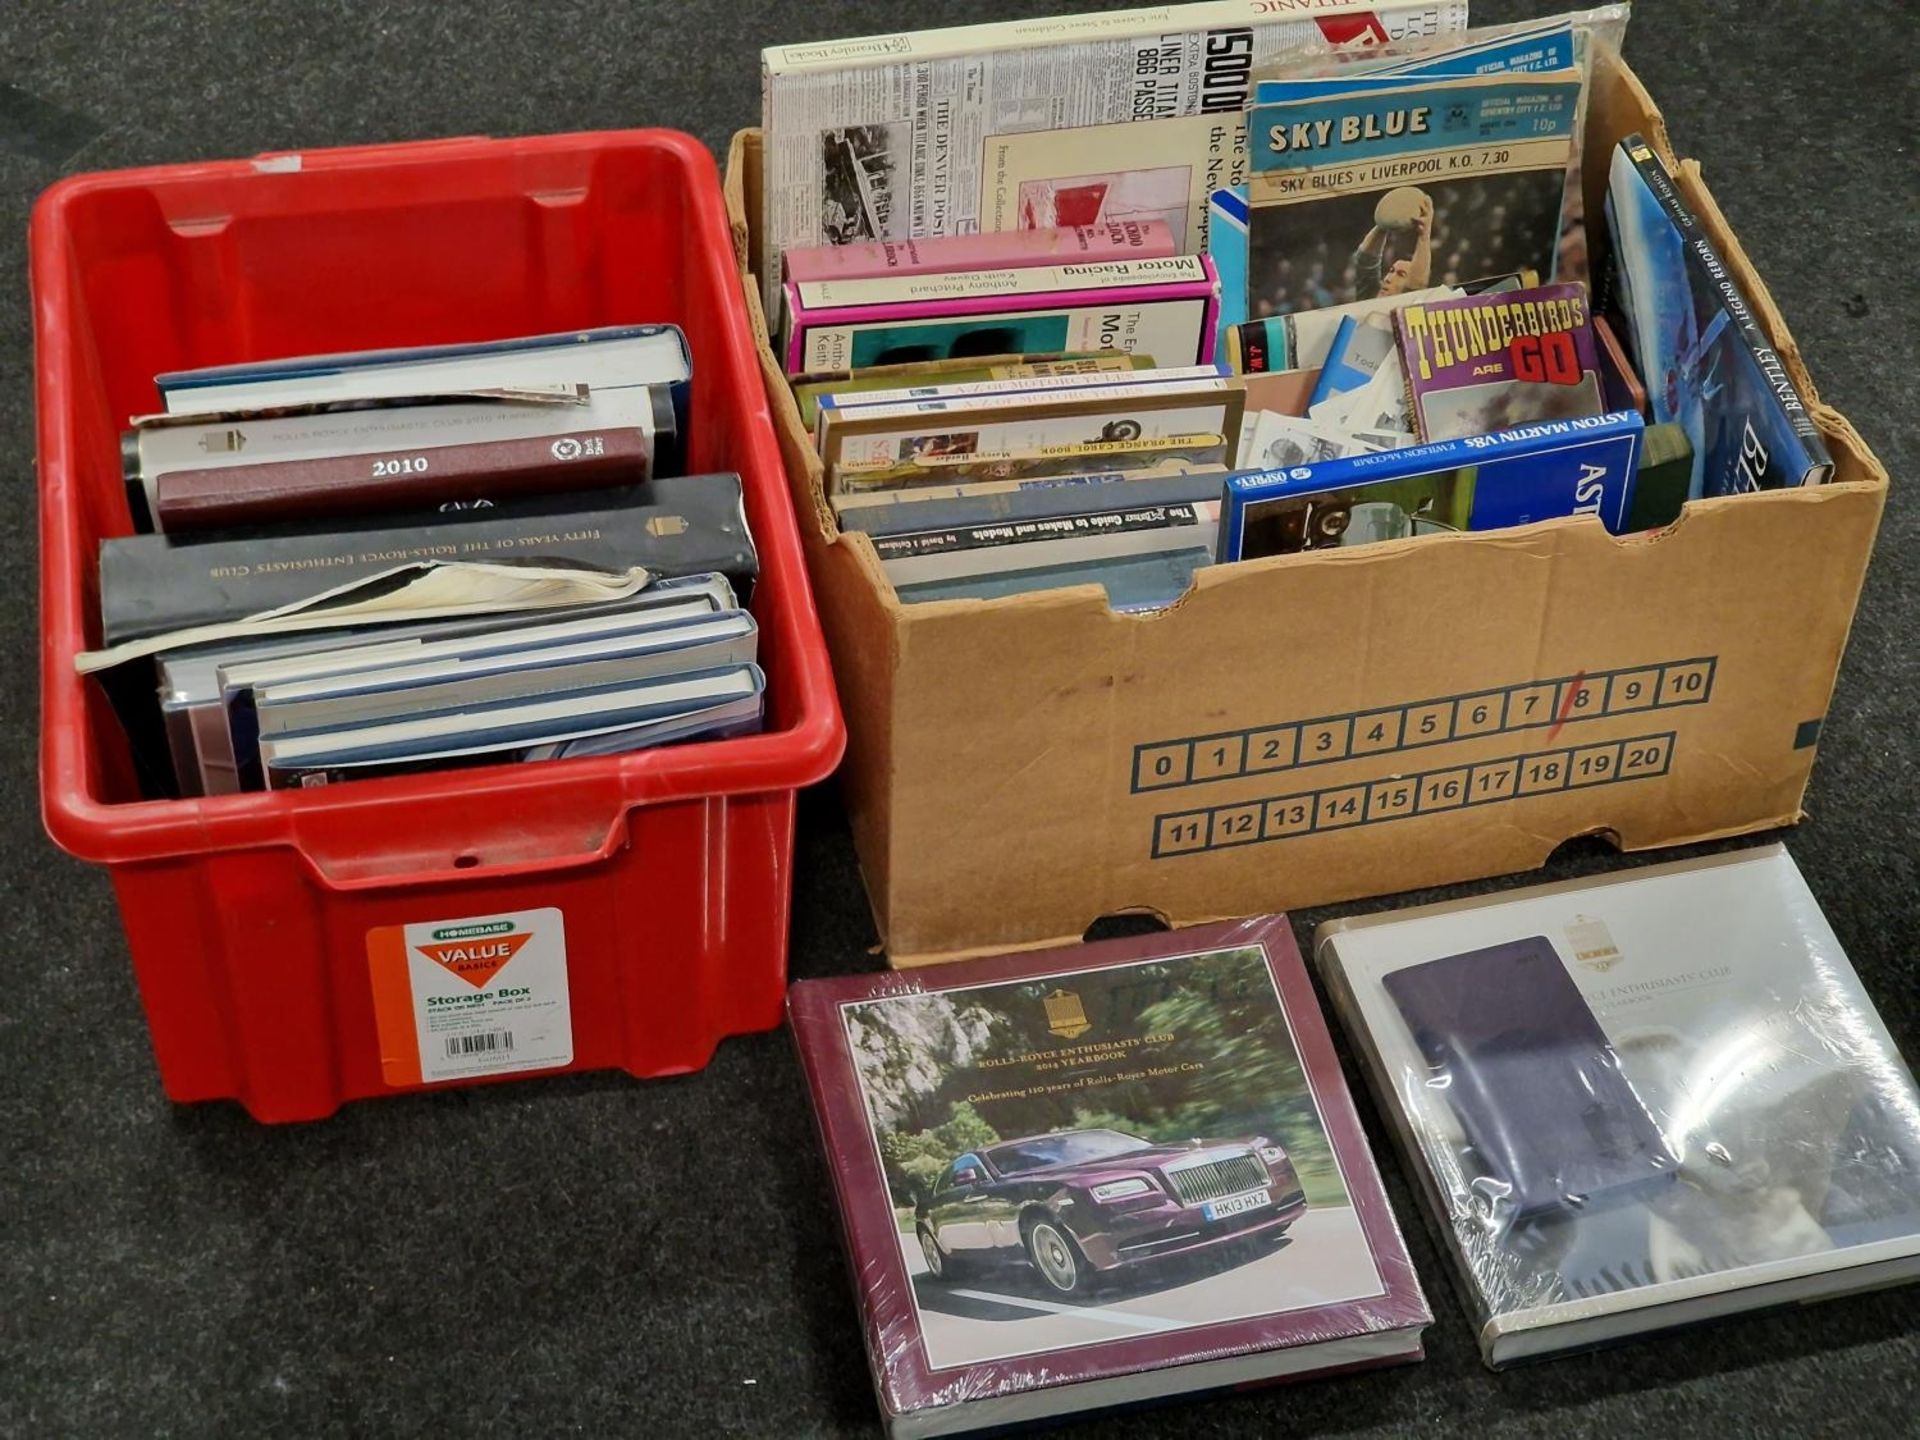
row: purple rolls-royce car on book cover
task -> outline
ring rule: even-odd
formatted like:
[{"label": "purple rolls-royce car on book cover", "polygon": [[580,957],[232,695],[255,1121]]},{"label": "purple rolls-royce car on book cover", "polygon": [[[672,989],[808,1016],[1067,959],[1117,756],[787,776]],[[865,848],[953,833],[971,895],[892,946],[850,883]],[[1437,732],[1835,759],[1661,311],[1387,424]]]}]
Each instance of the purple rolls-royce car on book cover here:
[{"label": "purple rolls-royce car on book cover", "polygon": [[1429,1315],[1366,1146],[1286,919],[1268,918],[901,973],[801,982],[790,991],[789,1011],[833,1177],[882,1411],[894,1436],[946,1434],[1303,1375],[1416,1359]]}]

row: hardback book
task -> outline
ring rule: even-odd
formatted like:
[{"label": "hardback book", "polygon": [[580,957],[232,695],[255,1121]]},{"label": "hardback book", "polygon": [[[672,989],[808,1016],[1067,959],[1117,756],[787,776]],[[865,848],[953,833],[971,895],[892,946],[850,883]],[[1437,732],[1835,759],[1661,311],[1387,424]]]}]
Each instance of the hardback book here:
[{"label": "hardback book", "polygon": [[1496,1368],[1770,1306],[1799,1303],[1899,1282],[1920,1274],[1920,1091],[1807,885],[1780,845],[1324,924],[1316,935],[1316,960],[1471,1306],[1483,1357]]},{"label": "hardback book", "polygon": [[726,668],[757,660],[757,629],[751,617],[737,609],[691,618],[670,615],[675,606],[652,611],[628,611],[512,625],[408,648],[389,643],[224,666],[220,676],[222,709],[231,759],[229,783],[208,785],[207,794],[259,787],[259,743],[264,737],[361,726],[567,691],[620,686],[674,674]]},{"label": "hardback book", "polygon": [[156,528],[168,534],[320,520],[333,516],[430,509],[449,503],[510,500],[529,493],[574,492],[645,481],[650,475],[652,442],[646,429],[573,430],[550,438],[501,439],[382,452],[263,462],[222,468],[181,469],[162,474],[154,482]]},{"label": "hardback book", "polygon": [[675,433],[687,435],[692,360],[683,331],[672,324],[622,326],[463,343],[268,359],[157,375],[154,380],[169,413],[231,412],[313,403],[522,385],[665,386],[676,420]]},{"label": "hardback book", "polygon": [[1207,379],[1086,388],[1061,394],[1038,393],[823,412],[822,458],[830,491],[883,488],[1090,472],[1108,467],[1146,469],[1169,457],[1198,464],[1229,464],[1235,455],[1245,394],[1216,375]]},{"label": "hardback book", "polygon": [[1095,350],[1146,351],[1173,365],[1204,363],[1212,358],[1218,290],[1210,263],[1204,256],[1181,255],[1148,260],[1126,260],[934,275],[791,282],[786,285],[783,338],[788,373],[1013,352]]},{"label": "hardback book", "polygon": [[1393,312],[1411,417],[1422,440],[1440,440],[1484,434],[1534,422],[1596,416],[1606,409],[1586,287],[1573,282],[1520,291],[1410,304]]},{"label": "hardback book", "polygon": [[1205,198],[1244,162],[1244,112],[1256,67],[1302,47],[1372,45],[1407,36],[1451,33],[1466,28],[1466,0],[1313,0],[1276,14],[1271,0],[1203,0],[1197,3],[769,47],[761,53],[765,173],[761,234],[768,258],[764,302],[769,316],[778,312],[780,270],[773,258],[795,247],[1147,219],[1166,221],[1184,253],[1204,251]]},{"label": "hardback book", "polygon": [[259,744],[260,762],[269,788],[303,788],[460,765],[522,762],[631,751],[668,743],[749,733],[761,726],[765,679],[756,664],[702,672],[659,676],[628,683],[476,705],[456,710],[264,738]]},{"label": "hardback book", "polygon": [[1805,400],[1741,290],[1661,160],[1643,136],[1623,138],[1613,156],[1605,209],[1612,243],[1612,304],[1621,316],[1648,394],[1652,421],[1682,424],[1694,453],[1690,498],[1826,482],[1832,475],[1833,461]]},{"label": "hardback book", "polygon": [[878,390],[823,394],[820,398],[820,416],[815,435],[824,429],[829,414],[837,421],[882,406],[918,406],[930,403],[952,404],[992,399],[1001,404],[1022,403],[1005,397],[1054,395],[1061,396],[1092,390],[1111,393],[1128,386],[1155,386],[1177,381],[1218,380],[1222,372],[1214,364],[1179,367],[1138,369],[1127,371],[1082,371],[1043,376],[1030,376],[944,383],[936,382]]},{"label": "hardback book", "polygon": [[1298,466],[1233,474],[1227,484],[1221,526],[1221,560],[1228,561],[1312,549],[1343,548],[1421,535],[1504,528],[1550,518],[1592,514],[1612,533],[1623,533],[1631,509],[1645,424],[1636,412],[1624,411],[1586,419],[1547,422],[1506,431],[1323,460]]},{"label": "hardback book", "polygon": [[1018,1425],[1093,1410],[1416,1359],[1430,1316],[1381,1185],[1285,916],[1270,917],[895,973],[798,982],[789,992],[788,1013],[821,1136],[883,1420],[898,1439]]},{"label": "hardback book", "polygon": [[811,434],[816,427],[821,400],[828,394],[844,396],[872,389],[893,389],[909,385],[1008,379],[1061,374],[1103,373],[1116,374],[1156,367],[1151,355],[1110,350],[1037,354],[1012,353],[998,356],[865,367],[860,369],[814,372],[792,377],[789,382],[805,428]]},{"label": "hardback book", "polygon": [[785,277],[789,282],[935,274],[977,270],[1164,257],[1179,253],[1172,232],[1164,220],[1150,217],[1142,220],[1118,219],[1099,223],[976,234],[791,248],[784,255]]},{"label": "hardback book", "polygon": [[[1107,499],[1105,508],[1036,518],[894,533],[873,537],[874,548],[889,579],[897,586],[1069,564],[1098,564],[1117,559],[1195,549],[1211,552],[1217,544],[1219,500],[1120,506]],[[1129,482],[1114,482],[1123,490]]]},{"label": "hardback book", "polygon": [[989,600],[1007,596],[1081,587],[1096,587],[1103,591],[1109,608],[1119,614],[1147,613],[1171,607],[1187,593],[1197,572],[1213,562],[1213,553],[1200,544],[1190,548],[1163,550],[1009,570],[979,572],[911,582],[895,582],[895,593],[903,603],[923,603],[946,600]]},{"label": "hardback book", "polygon": [[675,625],[606,629],[595,635],[541,634],[537,627],[523,634],[516,644],[476,654],[436,655],[411,662],[253,687],[252,694],[260,735],[290,734],[460,708],[471,705],[746,664],[757,660],[757,626],[746,612],[732,611]]},{"label": "hardback book", "polygon": [[[197,415],[145,417],[123,436],[123,468],[136,529],[153,530],[160,480],[170,472],[244,470],[263,465],[360,456],[403,462],[424,449],[513,441],[556,443],[583,432],[638,429],[647,437],[647,474],[676,475],[683,469],[683,445],[668,386],[637,384],[576,389],[572,401],[418,397],[414,402],[394,405],[352,399],[331,404]],[[384,481],[427,478],[418,468],[398,469],[390,465],[375,478]]]},{"label": "hardback book", "polygon": [[[911,504],[896,503],[850,506],[840,510],[840,528],[879,537],[1041,521],[1101,511],[1187,504],[1219,500],[1226,470],[1208,470],[1179,475],[1093,478],[1086,483],[1041,483],[985,488],[978,494],[930,497]],[[879,492],[896,496],[916,492]]]},{"label": "hardback book", "polygon": [[355,528],[343,523],[281,527],[231,538],[224,532],[206,538],[141,535],[102,541],[100,554],[101,622],[106,645],[239,620],[416,562],[437,559],[518,563],[624,573],[637,566],[659,576],[719,572],[738,584],[750,580],[758,568],[736,474],[660,478],[643,484],[531,501],[497,509],[418,517],[379,517],[380,528]]},{"label": "hardback book", "polygon": [[[324,654],[346,669],[415,662],[434,644],[465,639],[492,645],[490,637],[528,625],[536,616],[507,614],[292,634],[197,647],[162,655],[156,661],[160,713],[168,740],[177,794],[185,797],[229,793],[240,788],[228,714],[233,698],[231,676],[251,677],[250,666],[286,665],[308,674]],[[659,581],[625,600],[579,606],[553,615],[553,624],[570,636],[605,625],[655,625],[699,618],[737,607],[733,588],[721,575],[704,575]]]}]

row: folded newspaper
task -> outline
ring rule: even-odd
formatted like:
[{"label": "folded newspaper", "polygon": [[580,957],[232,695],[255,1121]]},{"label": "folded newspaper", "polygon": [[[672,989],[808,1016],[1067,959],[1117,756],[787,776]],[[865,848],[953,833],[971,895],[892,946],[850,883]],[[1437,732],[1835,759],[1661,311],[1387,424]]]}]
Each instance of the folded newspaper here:
[{"label": "folded newspaper", "polygon": [[762,56],[764,147],[763,283],[768,316],[779,315],[781,254],[791,247],[1151,219],[1166,220],[1184,253],[1203,253],[1208,195],[1243,178],[1253,70],[1299,49],[1373,45],[1462,31],[1467,22],[1467,0],[1294,0],[1279,19],[1272,0],[1202,0],[1193,4],[771,47]]}]

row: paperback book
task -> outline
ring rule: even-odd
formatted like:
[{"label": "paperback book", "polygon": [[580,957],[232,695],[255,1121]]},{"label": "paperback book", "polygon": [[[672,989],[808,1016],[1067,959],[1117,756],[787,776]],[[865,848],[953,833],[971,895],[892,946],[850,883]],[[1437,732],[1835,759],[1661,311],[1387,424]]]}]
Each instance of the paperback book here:
[{"label": "paperback book", "polygon": [[1392,318],[1407,388],[1409,413],[1421,438],[1429,441],[1483,434],[1533,422],[1596,416],[1606,408],[1586,289],[1576,283],[1505,293],[1410,304],[1395,311]]},{"label": "paperback book", "polygon": [[1428,1311],[1388,1206],[1285,916],[897,973],[800,982],[790,990],[788,1012],[827,1158],[883,1418],[891,1436],[910,1437],[1015,1425],[1105,1407],[1419,1358]]},{"label": "paperback book", "polygon": [[1404,77],[1388,89],[1372,87],[1256,105],[1250,116],[1250,173],[1243,195],[1217,202],[1227,222],[1212,225],[1209,244],[1223,286],[1223,322],[1228,326],[1526,269],[1554,276],[1569,169],[1575,157],[1586,71],[1573,68],[1539,73],[1448,77]]}]

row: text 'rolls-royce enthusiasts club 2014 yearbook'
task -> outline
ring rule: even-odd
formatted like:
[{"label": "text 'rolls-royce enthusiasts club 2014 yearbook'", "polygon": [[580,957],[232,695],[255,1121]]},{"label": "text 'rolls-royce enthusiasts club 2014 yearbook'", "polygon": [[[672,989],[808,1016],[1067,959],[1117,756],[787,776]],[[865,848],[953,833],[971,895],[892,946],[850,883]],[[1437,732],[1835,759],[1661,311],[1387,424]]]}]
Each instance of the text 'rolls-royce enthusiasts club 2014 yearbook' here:
[{"label": "text 'rolls-royce enthusiasts club 2014 yearbook'", "polygon": [[899,973],[798,982],[789,993],[789,1013],[835,1186],[878,1397],[891,1436],[947,1434],[1418,1358],[1429,1313],[1367,1148],[1287,919],[1265,918]]},{"label": "text 'rolls-royce enthusiasts club 2014 yearbook'", "polygon": [[1771,846],[1322,925],[1315,960],[1401,1144],[1473,1310],[1484,1359],[1496,1368],[1772,1305],[1802,1303],[1920,1276],[1920,1091],[1818,905],[1783,846]]}]

